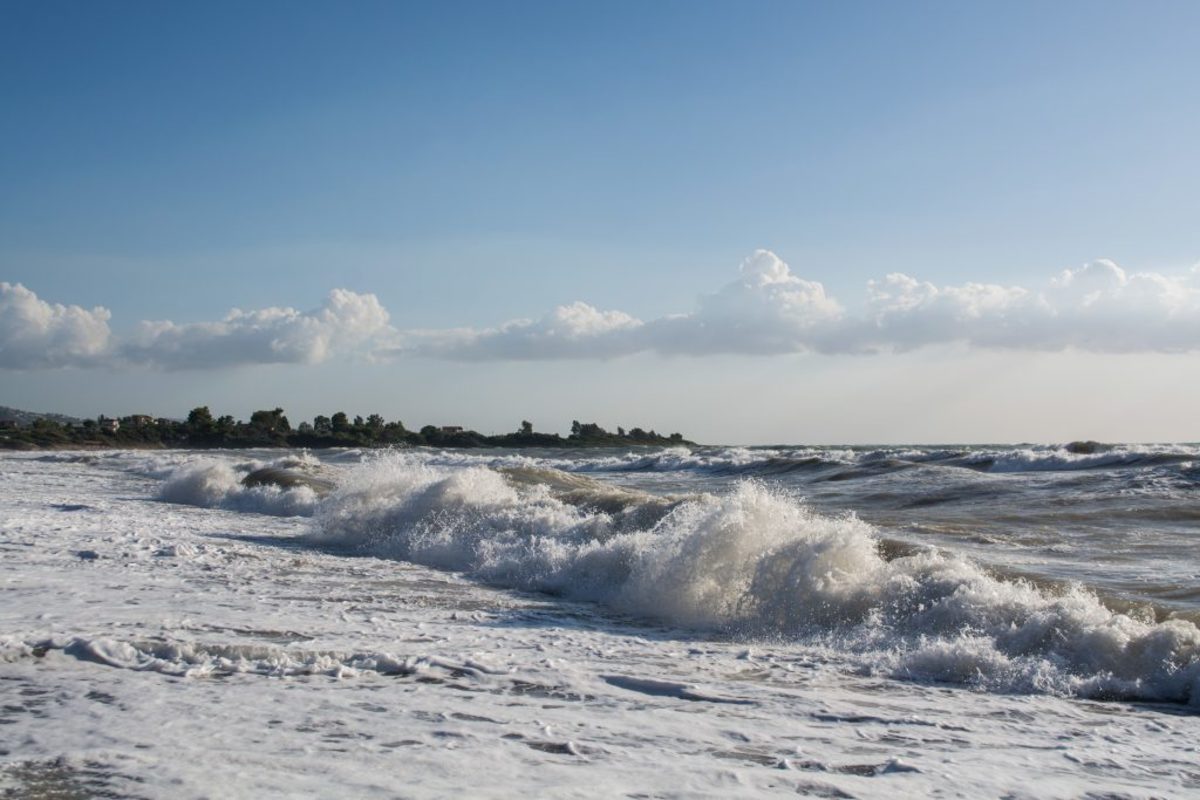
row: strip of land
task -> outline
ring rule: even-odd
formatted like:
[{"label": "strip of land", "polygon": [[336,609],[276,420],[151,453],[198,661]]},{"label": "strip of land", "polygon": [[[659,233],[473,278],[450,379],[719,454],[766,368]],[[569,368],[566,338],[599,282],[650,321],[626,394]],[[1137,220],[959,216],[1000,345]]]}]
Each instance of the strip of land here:
[{"label": "strip of land", "polygon": [[489,436],[460,426],[426,426],[411,431],[399,421],[387,421],[379,414],[351,418],[342,411],[329,416],[320,415],[293,428],[282,408],[254,411],[249,421],[236,420],[230,415],[214,417],[205,405],[193,409],[184,421],[141,414],[80,420],[21,411],[0,420],[0,449],[185,448],[298,448],[430,446],[472,448],[560,448],[694,445],[677,432],[665,436],[637,427],[611,432],[597,424],[573,421],[569,436],[534,431],[532,423],[523,420],[515,432]]}]

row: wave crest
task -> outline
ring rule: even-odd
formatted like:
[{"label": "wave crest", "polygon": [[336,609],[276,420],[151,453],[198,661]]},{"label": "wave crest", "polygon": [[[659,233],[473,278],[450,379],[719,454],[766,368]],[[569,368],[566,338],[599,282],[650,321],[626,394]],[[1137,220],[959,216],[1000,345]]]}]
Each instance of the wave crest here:
[{"label": "wave crest", "polygon": [[929,550],[887,559],[873,527],[851,515],[832,517],[819,514],[792,498],[751,481],[740,482],[728,493],[668,501],[650,496],[609,507],[563,497],[563,486],[580,486],[566,477],[531,481],[479,466],[449,469],[401,457],[383,458],[351,473],[343,487],[319,507],[311,542],[458,571],[491,583],[597,601],[621,611],[674,625],[830,641],[867,659],[870,665],[900,676],[971,683],[992,689],[1190,702],[1200,701],[1200,631],[1191,623],[1177,619],[1155,624],[1109,610],[1091,593],[1075,587],[1058,594],[1025,582],[997,579],[969,560]]},{"label": "wave crest", "polygon": [[290,485],[262,482],[246,485],[245,478],[260,472],[312,469],[315,462],[302,456],[288,456],[268,463],[254,462],[235,464],[213,459],[204,459],[176,467],[169,472],[157,495],[158,499],[165,502],[279,516],[312,516],[321,495],[313,485],[297,481]]}]

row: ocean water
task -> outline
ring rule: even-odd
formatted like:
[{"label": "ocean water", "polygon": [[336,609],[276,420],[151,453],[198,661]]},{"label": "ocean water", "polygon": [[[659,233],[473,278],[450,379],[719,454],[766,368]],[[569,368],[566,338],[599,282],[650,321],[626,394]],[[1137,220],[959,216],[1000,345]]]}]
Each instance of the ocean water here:
[{"label": "ocean water", "polygon": [[225,451],[10,453],[0,459],[0,792],[13,797],[439,797],[443,796],[682,797],[793,795],[827,797],[1200,797],[1200,446],[1114,445],[1083,453],[1042,446],[809,447],[508,451]]}]

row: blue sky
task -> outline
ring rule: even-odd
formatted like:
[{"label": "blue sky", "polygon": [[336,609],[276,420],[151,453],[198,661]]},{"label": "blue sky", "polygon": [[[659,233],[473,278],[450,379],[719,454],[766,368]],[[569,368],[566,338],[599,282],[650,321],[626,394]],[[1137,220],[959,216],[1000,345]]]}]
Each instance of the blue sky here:
[{"label": "blue sky", "polygon": [[[1105,438],[1198,439],[1187,412],[1146,406],[1120,376],[1195,391],[1195,265],[1200,259],[1196,188],[1200,183],[1200,56],[1194,42],[1200,11],[1195,3],[193,3],[8,2],[0,10],[0,278],[37,296],[14,295],[0,326],[1,403],[80,413],[147,411],[177,415],[199,401],[243,417],[260,405],[284,404],[297,418],[333,408],[505,430],[536,409],[540,428],[562,429],[586,413],[609,424],[653,424],[712,441]],[[1055,326],[1014,300],[988,305],[982,329],[944,324],[946,314],[978,318],[979,303],[944,290],[976,283],[1042,292],[1063,273],[1105,258],[1123,270],[1099,307],[1086,292],[1050,300]],[[321,310],[331,289],[373,296],[387,316],[387,336],[357,316],[328,336],[256,316],[254,345],[238,330],[180,327],[222,321],[231,308]],[[726,291],[759,248],[789,264],[782,286],[810,298],[802,281],[818,282],[839,311],[776,296]],[[636,344],[621,320],[569,321],[569,347],[543,346],[561,327],[490,333],[513,319],[541,319],[576,301],[648,324]],[[34,302],[108,309],[107,332],[57,327],[40,339],[23,334]],[[885,325],[866,287],[896,272],[940,288],[937,303],[913,288],[890,305]],[[984,396],[927,396],[922,386],[967,376]],[[898,420],[871,397],[910,397],[915,412]],[[767,405],[740,415],[728,407],[742,385]],[[1173,282],[1146,305],[1138,272]],[[176,329],[151,337],[142,320],[169,320]],[[1040,408],[1005,410],[1032,393],[1047,398]],[[846,333],[847,319],[891,332]],[[1116,382],[1105,401],[1083,390]],[[70,334],[71,356],[47,357]],[[1171,331],[1146,334],[1169,311]],[[680,352],[703,329],[701,352]],[[687,314],[697,328],[661,322]],[[811,332],[838,317],[838,332]],[[582,348],[580,335],[607,337]]]}]

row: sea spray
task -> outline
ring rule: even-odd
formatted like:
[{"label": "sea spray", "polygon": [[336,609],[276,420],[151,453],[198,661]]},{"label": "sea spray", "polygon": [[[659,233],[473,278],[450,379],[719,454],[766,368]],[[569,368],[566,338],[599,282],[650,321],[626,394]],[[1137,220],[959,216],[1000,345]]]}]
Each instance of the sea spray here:
[{"label": "sea spray", "polygon": [[[311,543],[461,572],[495,585],[548,592],[602,603],[620,611],[679,626],[730,631],[742,635],[832,641],[874,667],[902,677],[967,683],[1002,691],[1041,691],[1097,697],[1195,702],[1200,699],[1200,629],[1183,619],[1152,623],[1110,610],[1091,593],[1076,586],[1057,593],[1019,580],[999,580],[968,559],[932,550],[885,560],[875,528],[852,515],[820,515],[784,492],[743,480],[723,494],[702,494],[673,502],[650,496],[615,507],[590,500],[576,481],[512,479],[486,466],[438,467],[412,456],[379,457],[349,471],[335,494],[317,506]],[[576,487],[573,494],[562,492],[563,483]]]},{"label": "sea spray", "polygon": [[315,462],[305,457],[288,456],[269,462],[253,461],[237,464],[215,459],[201,459],[169,470],[157,497],[165,502],[279,516],[309,516],[315,511],[320,495],[312,486],[300,484],[285,486],[262,483],[246,486],[245,477],[266,470],[283,470],[312,467]]}]

